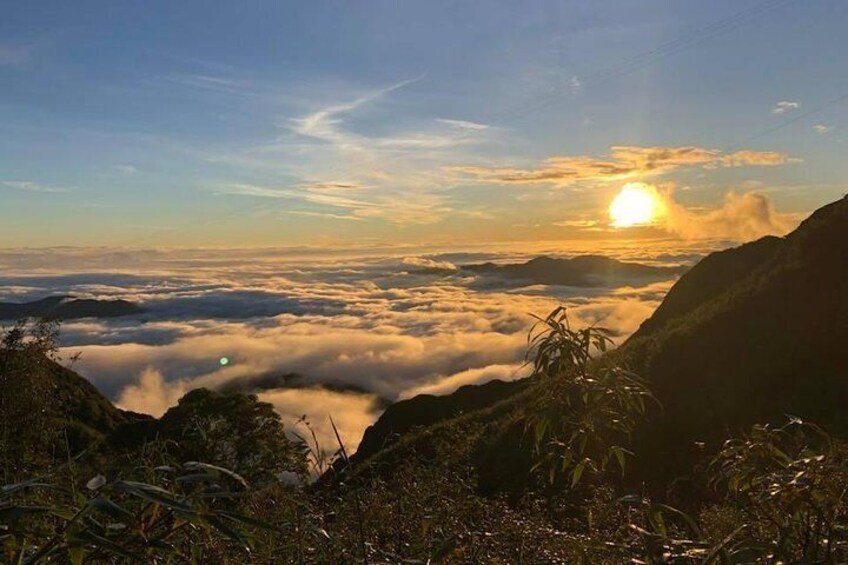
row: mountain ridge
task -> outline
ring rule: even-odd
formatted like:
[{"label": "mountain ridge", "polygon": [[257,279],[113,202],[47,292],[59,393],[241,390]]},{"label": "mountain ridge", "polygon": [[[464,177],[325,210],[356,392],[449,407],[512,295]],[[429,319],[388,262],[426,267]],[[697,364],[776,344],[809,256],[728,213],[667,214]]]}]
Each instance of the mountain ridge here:
[{"label": "mountain ridge", "polygon": [[142,307],[129,301],[121,299],[112,300],[78,299],[68,295],[61,295],[47,297],[39,300],[23,303],[0,302],[0,320],[14,320],[26,318],[46,318],[58,320],[65,320],[85,318],[111,318],[139,314],[145,311]]},{"label": "mountain ridge", "polygon": [[582,287],[592,287],[635,279],[659,279],[680,275],[689,268],[685,266],[656,266],[632,262],[626,262],[600,255],[587,254],[568,258],[553,258],[546,256],[536,257],[524,263],[498,264],[492,262],[460,266],[460,270],[477,274],[494,275],[513,280],[519,280],[534,284],[562,285]]}]

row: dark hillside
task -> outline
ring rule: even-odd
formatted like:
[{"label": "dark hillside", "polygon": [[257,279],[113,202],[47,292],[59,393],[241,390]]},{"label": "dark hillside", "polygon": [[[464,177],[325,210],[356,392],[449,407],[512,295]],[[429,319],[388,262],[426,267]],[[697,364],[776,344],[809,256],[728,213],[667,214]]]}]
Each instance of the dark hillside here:
[{"label": "dark hillside", "polygon": [[703,259],[682,276],[670,290],[661,304],[650,318],[643,323],[636,334],[641,337],[650,334],[673,319],[687,314],[702,304],[718,296],[750,275],[773,257],[783,244],[783,239],[772,236],[768,236],[741,246],[713,253]]},{"label": "dark hillside", "polygon": [[51,361],[52,393],[52,400],[66,426],[72,446],[82,450],[95,441],[101,439],[127,423],[145,417],[118,409],[93,386],[90,382],[73,371]]},{"label": "dark hillside", "polygon": [[396,403],[388,407],[375,424],[367,428],[355,456],[354,460],[362,460],[376,453],[415,429],[424,427],[490,406],[507,398],[523,388],[526,383],[518,383],[495,380],[479,386],[467,385],[460,388],[453,393],[445,396],[421,395]]},{"label": "dark hillside", "polygon": [[[628,342],[612,354],[644,376],[665,409],[637,431],[633,447],[640,456],[628,473],[657,487],[690,473],[693,465],[704,454],[696,443],[705,441],[707,452],[716,449],[722,440],[757,422],[782,421],[788,413],[821,423],[837,434],[848,435],[848,420],[844,413],[848,390],[848,354],[844,345],[848,339],[848,197],[817,211],[794,232],[784,238],[768,238],[708,256],[678,281],[657,311]],[[449,444],[452,437],[460,437],[472,421],[473,439],[461,442],[468,461],[477,467],[486,491],[523,483],[519,475],[528,471],[529,460],[516,423],[521,417],[521,391],[534,392],[526,383],[506,383],[496,402],[476,413],[470,404],[475,388],[439,399],[443,406],[464,405],[464,415],[450,419],[453,411],[428,410],[429,399],[412,399],[389,409],[367,434],[366,451],[375,467],[386,459],[403,460],[403,453],[432,452],[433,442]],[[372,452],[390,433],[410,432],[384,454]],[[414,430],[431,421],[434,425]]]},{"label": "dark hillside", "polygon": [[[790,414],[813,420],[840,434],[848,434],[848,421],[843,413],[848,392],[848,354],[843,346],[848,338],[848,199],[844,198],[817,211],[794,232],[781,240],[765,240],[722,253],[720,262],[707,259],[679,282],[686,290],[695,276],[715,283],[721,276],[711,278],[702,265],[748,264],[751,272],[705,301],[695,300],[691,311],[674,310],[673,306],[685,300],[674,288],[656,314],[618,352],[649,379],[655,393],[665,406],[664,413],[642,430],[637,438],[645,458],[641,466],[645,475],[655,470],[658,480],[685,472],[692,460],[695,441],[704,441],[712,449],[726,436],[759,421],[776,421]],[[660,467],[652,464],[657,458],[665,462]]]}]

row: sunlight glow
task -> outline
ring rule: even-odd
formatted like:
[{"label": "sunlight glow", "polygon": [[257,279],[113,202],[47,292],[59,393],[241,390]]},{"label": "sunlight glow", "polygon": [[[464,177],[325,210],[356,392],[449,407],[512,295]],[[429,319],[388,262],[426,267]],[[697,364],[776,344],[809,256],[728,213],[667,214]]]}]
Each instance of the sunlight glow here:
[{"label": "sunlight glow", "polygon": [[612,227],[627,227],[650,224],[657,219],[663,206],[654,188],[642,183],[627,183],[611,203],[608,209]]}]

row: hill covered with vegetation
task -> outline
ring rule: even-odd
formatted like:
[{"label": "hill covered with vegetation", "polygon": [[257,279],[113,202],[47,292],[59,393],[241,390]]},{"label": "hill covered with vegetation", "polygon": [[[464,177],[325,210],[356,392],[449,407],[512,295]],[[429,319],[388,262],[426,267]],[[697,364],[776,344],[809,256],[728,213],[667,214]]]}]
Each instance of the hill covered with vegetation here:
[{"label": "hill covered with vegetation", "polygon": [[[844,198],[821,209],[785,238],[768,237],[707,256],[679,279],[650,319],[624,344],[609,356],[644,377],[662,407],[635,434],[647,462],[639,463],[638,481],[649,480],[660,489],[670,480],[688,474],[696,461],[704,456],[703,446],[715,451],[724,439],[758,422],[778,421],[790,414],[817,421],[840,433],[848,433],[848,424],[841,407],[848,394],[848,359],[840,346],[848,337],[848,199]],[[433,433],[434,412],[422,417],[414,399],[396,404],[366,434],[369,444],[390,445],[409,430],[418,428],[423,438]],[[466,391],[440,401],[452,406],[453,414],[465,413],[501,402],[498,412],[519,419],[527,383],[506,384],[498,397]],[[525,449],[509,465],[504,480],[511,483],[527,473],[530,463]],[[514,434],[503,444],[484,448],[503,453],[511,452],[521,434]],[[481,434],[483,443],[491,441],[493,429]],[[436,424],[449,426],[450,417]],[[651,465],[660,457],[663,465]],[[515,403],[514,412],[506,407]]]}]

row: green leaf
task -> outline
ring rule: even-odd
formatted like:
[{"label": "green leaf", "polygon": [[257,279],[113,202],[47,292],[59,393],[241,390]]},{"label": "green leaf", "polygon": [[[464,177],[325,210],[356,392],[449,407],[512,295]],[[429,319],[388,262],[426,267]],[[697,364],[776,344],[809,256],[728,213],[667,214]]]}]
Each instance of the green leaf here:
[{"label": "green leaf", "polygon": [[190,470],[199,468],[223,474],[239,482],[244,488],[248,488],[249,486],[246,480],[240,475],[228,469],[218,466],[201,462],[194,461],[185,463],[185,468]]},{"label": "green leaf", "polygon": [[576,465],[572,472],[572,476],[571,487],[574,488],[579,482],[585,468],[585,461]]},{"label": "green leaf", "polygon": [[84,561],[85,549],[81,546],[70,547],[69,550],[70,561],[72,565],[82,565]]},{"label": "green leaf", "polygon": [[26,515],[44,513],[53,513],[53,507],[43,506],[27,506],[21,505],[19,506],[13,506],[2,508],[0,508],[0,522],[5,523],[17,521]]},{"label": "green leaf", "polygon": [[55,488],[51,485],[46,483],[42,483],[40,478],[36,478],[25,481],[9,485],[6,485],[0,488],[0,499],[5,498],[23,490],[31,488]]},{"label": "green leaf", "polygon": [[251,517],[236,513],[227,511],[220,511],[218,515],[233,521],[258,528],[279,533],[286,533],[281,528],[253,518]]},{"label": "green leaf", "polygon": [[125,557],[133,561],[138,561],[140,556],[134,554],[118,544],[106,538],[94,533],[89,530],[79,530],[73,534],[72,538],[78,540],[87,542],[106,551]]},{"label": "green leaf", "polygon": [[243,534],[228,525],[213,515],[208,515],[203,518],[217,530],[236,543],[245,551],[249,552],[251,548],[247,540]]},{"label": "green leaf", "polygon": [[667,530],[661,508],[656,505],[652,505],[647,512],[647,518],[649,523],[654,531],[663,537],[667,537]]},{"label": "green leaf", "polygon": [[115,488],[119,490],[151,502],[176,510],[187,512],[193,512],[192,507],[186,503],[176,500],[168,491],[152,485],[130,481],[119,481],[115,484]]},{"label": "green leaf", "polygon": [[626,460],[625,453],[629,454],[631,453],[619,446],[613,446],[609,449],[615,457],[622,473],[622,475],[625,471]]},{"label": "green leaf", "polygon": [[695,520],[686,513],[678,509],[668,505],[662,504],[657,504],[656,507],[662,510],[670,513],[681,519],[686,525],[692,535],[697,538],[701,538],[701,532]]},{"label": "green leaf", "polygon": [[427,563],[434,565],[441,565],[449,555],[454,552],[458,545],[456,536],[452,536],[440,542],[441,543],[431,555]]},{"label": "green leaf", "polygon": [[712,550],[703,561],[703,565],[709,565],[715,561],[720,556],[726,553],[726,548],[737,534],[746,528],[748,524],[743,524],[728,535],[716,546]]},{"label": "green leaf", "polygon": [[104,497],[99,497],[89,500],[88,504],[98,510],[116,519],[133,521],[135,517],[132,513],[122,507],[111,500]]}]

